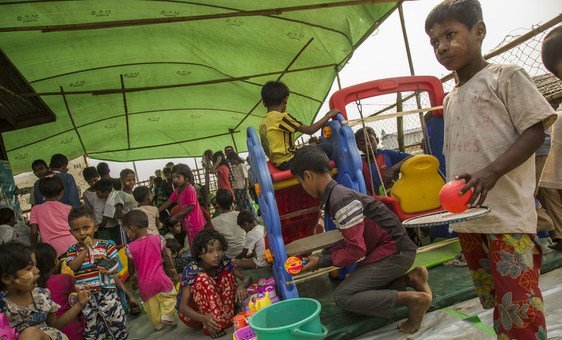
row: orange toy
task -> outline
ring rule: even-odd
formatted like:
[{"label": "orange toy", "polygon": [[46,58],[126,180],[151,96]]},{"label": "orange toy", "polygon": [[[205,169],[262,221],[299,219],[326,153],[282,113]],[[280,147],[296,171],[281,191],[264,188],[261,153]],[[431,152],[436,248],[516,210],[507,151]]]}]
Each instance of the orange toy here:
[{"label": "orange toy", "polygon": [[467,184],[464,180],[456,180],[446,183],[442,188],[439,193],[439,199],[441,204],[444,209],[452,213],[461,213],[467,210],[467,206],[469,201],[472,196],[472,190],[468,191],[462,195],[459,194],[460,190]]},{"label": "orange toy", "polygon": [[285,269],[289,274],[294,275],[295,275],[301,272],[303,267],[302,260],[297,257],[292,256],[294,257],[289,257],[285,262]]}]

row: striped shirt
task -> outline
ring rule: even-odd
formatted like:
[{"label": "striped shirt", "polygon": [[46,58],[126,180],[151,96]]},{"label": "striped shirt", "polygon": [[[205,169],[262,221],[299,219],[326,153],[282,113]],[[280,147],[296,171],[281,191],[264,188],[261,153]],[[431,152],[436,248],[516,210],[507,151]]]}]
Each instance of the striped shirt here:
[{"label": "striped shirt", "polygon": [[[100,259],[110,258],[119,261],[118,254],[118,249],[113,241],[109,240],[97,240],[97,241],[77,271],[74,272],[74,276],[76,280],[76,285],[80,287],[86,287],[92,291],[98,291],[104,289],[116,289],[114,275],[105,275],[99,272],[94,262]],[[84,246],[78,243],[76,243],[68,249],[66,261],[67,264],[78,256],[78,254],[84,250]],[[119,271],[121,267],[120,263],[117,271]]]},{"label": "striped shirt", "polygon": [[403,251],[416,251],[416,245],[411,241],[396,215],[389,210],[383,203],[370,196],[354,191],[332,180],[325,188],[321,202],[322,209],[328,214],[342,234],[343,240],[330,249],[330,253],[320,256],[319,265],[324,267],[333,265],[338,266],[347,266],[356,263],[362,265],[375,262]]},{"label": "striped shirt", "polygon": [[302,126],[301,122],[289,114],[276,111],[269,111],[263,118],[259,127],[259,132],[262,146],[271,163],[276,166],[292,159],[294,150],[294,133]]}]

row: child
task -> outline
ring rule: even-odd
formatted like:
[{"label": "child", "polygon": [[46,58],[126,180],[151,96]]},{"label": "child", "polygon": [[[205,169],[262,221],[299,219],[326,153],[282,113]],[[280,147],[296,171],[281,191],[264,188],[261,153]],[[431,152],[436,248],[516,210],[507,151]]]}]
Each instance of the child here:
[{"label": "child", "polygon": [[[178,307],[180,318],[187,326],[194,328],[203,325],[204,333],[214,338],[223,336],[227,328],[231,325],[234,314],[234,303],[245,299],[247,295],[246,289],[251,283],[250,278],[241,273],[223,253],[228,247],[226,240],[218,231],[206,228],[197,234],[193,240],[192,251],[193,261],[186,266],[181,276],[180,291],[178,295]],[[236,277],[243,281],[243,287],[237,287]]]},{"label": "child", "polygon": [[62,340],[68,338],[58,330],[64,327],[77,317],[87,304],[90,296],[88,290],[81,290],[77,296],[77,303],[60,316],[55,314],[61,306],[51,300],[51,294],[48,289],[36,287],[39,276],[39,271],[36,266],[36,256],[29,247],[17,242],[10,242],[0,246],[0,311],[8,317],[10,327],[16,328],[19,333],[19,339],[46,339]]},{"label": "child", "polygon": [[[137,207],[137,203],[135,200],[133,195],[119,190],[114,190],[109,180],[100,180],[93,186],[99,199],[106,199],[106,203],[103,215],[106,219],[106,224],[102,223],[100,227],[104,226],[106,231],[110,231],[110,236],[112,240],[121,244],[126,243],[126,236],[124,230],[120,227],[123,216],[128,212]],[[111,219],[116,219],[108,225]]]},{"label": "child", "polygon": [[120,235],[118,226],[119,224],[117,216],[122,217],[124,215],[123,211],[123,203],[107,206],[107,199],[114,191],[114,187],[112,181],[108,179],[101,179],[92,185],[92,190],[94,190],[95,194],[99,201],[105,202],[103,207],[102,216],[102,221],[98,222],[96,218],[96,223],[98,226],[97,237],[103,239],[113,240],[114,242],[119,243]]},{"label": "child", "polygon": [[[174,266],[176,270],[176,273],[182,273],[185,267],[191,259],[191,254],[183,248],[178,240],[174,238],[167,238],[166,241],[166,247],[168,250],[173,261]],[[174,282],[178,278],[175,276],[170,278],[174,280]]]},{"label": "child", "polygon": [[451,225],[451,229],[458,233],[460,244],[481,302],[484,308],[494,308],[494,328],[499,338],[522,339],[547,338],[542,297],[538,282],[542,257],[542,249],[536,236],[537,220],[534,203],[535,175],[534,154],[544,141],[544,129],[552,124],[555,118],[552,109],[536,88],[532,80],[522,68],[512,65],[489,64],[481,54],[482,42],[486,34],[480,3],[476,0],[446,0],[434,8],[426,19],[425,28],[438,61],[449,70],[457,72],[458,82],[445,99],[443,107],[445,120],[444,152],[448,179],[464,179],[468,183],[459,193],[474,190],[469,204],[480,206],[485,202],[492,212],[482,218]]},{"label": "child", "polygon": [[148,233],[152,235],[160,235],[159,231],[162,227],[159,218],[159,212],[158,208],[152,205],[153,195],[149,188],[145,186],[139,186],[133,190],[133,195],[139,206],[133,210],[138,210],[142,211],[147,215],[148,219]]},{"label": "child", "polygon": [[[559,220],[562,215],[560,202],[562,202],[562,167],[559,165],[562,164],[562,103],[557,109],[558,118],[552,127],[551,138],[551,148],[542,172],[539,185],[545,193],[545,206],[551,210],[551,216],[556,215]],[[543,63],[548,70],[560,79],[562,79],[562,42],[562,25],[559,25],[548,33],[543,42],[542,49],[542,57]],[[550,247],[555,250],[562,251],[562,230],[559,229],[559,224],[555,224],[556,228],[551,234],[554,244]]]},{"label": "child", "polygon": [[240,158],[237,153],[233,152],[228,154],[227,159],[233,168],[233,179],[234,177],[233,185],[235,200],[236,210],[248,209],[253,210],[253,206],[250,200],[248,189],[249,188],[248,173],[247,169],[244,163]]},{"label": "child", "polygon": [[134,171],[126,168],[127,169],[123,169],[120,173],[120,178],[121,184],[122,186],[121,191],[130,195],[132,195],[134,186],[135,186],[136,182],[136,176]]},{"label": "child", "polygon": [[36,198],[35,195],[40,195],[38,187],[39,180],[50,171],[47,164],[43,159],[37,159],[32,162],[31,167],[33,173],[38,179],[34,182],[33,189],[30,194],[30,198],[29,201],[32,206],[36,204],[40,204],[43,202],[43,198],[41,197]]},{"label": "child", "polygon": [[265,258],[265,237],[264,226],[258,225],[254,214],[248,210],[241,210],[237,219],[237,223],[246,233],[245,243],[243,251],[237,256],[234,262],[239,268],[256,268],[269,266]]},{"label": "child", "polygon": [[174,278],[177,274],[171,258],[166,251],[166,241],[158,234],[148,234],[148,219],[145,213],[139,210],[133,210],[126,214],[123,221],[128,236],[132,241],[127,247],[127,255],[133,261],[138,278],[138,288],[150,321],[155,329],[159,330],[167,326],[175,327],[177,324],[175,320],[176,313],[175,308],[175,302],[177,294],[172,282],[165,273],[162,263],[164,258],[168,271]]},{"label": "child", "polygon": [[95,219],[97,226],[103,222],[103,213],[105,208],[106,200],[98,197],[93,187],[100,179],[100,176],[95,167],[92,166],[84,168],[83,172],[83,176],[85,180],[90,186],[83,194],[83,198],[84,204],[87,208],[94,212]]},{"label": "child", "polygon": [[[368,194],[385,195],[381,187],[381,182],[380,177],[382,177],[385,188],[388,190],[392,184],[393,180],[398,177],[401,166],[405,160],[411,157],[410,154],[392,150],[377,148],[379,141],[374,130],[370,127],[361,128],[355,133],[355,137],[358,148],[365,155],[363,158],[363,172]],[[370,170],[368,161],[372,164]],[[365,139],[365,134],[367,137],[367,142]]]},{"label": "child", "polygon": [[100,176],[100,179],[106,179],[111,180],[114,190],[121,190],[121,180],[118,178],[112,178],[110,175],[110,170],[109,165],[105,162],[100,162],[96,167],[96,169]]},{"label": "child", "polygon": [[230,173],[229,164],[224,155],[221,151],[217,151],[213,156],[213,161],[214,165],[211,173],[216,174],[217,178],[217,183],[218,189],[226,189],[232,191],[232,187],[230,179]]},{"label": "child", "polygon": [[160,212],[165,210],[170,207],[173,203],[177,203],[179,208],[179,212],[173,214],[169,219],[170,224],[180,220],[182,221],[182,226],[187,235],[190,247],[195,235],[205,226],[205,220],[199,205],[196,192],[194,188],[190,183],[193,179],[192,172],[188,166],[182,163],[173,166],[172,171],[172,175],[177,186],[167,202],[158,208]]},{"label": "child", "polygon": [[211,222],[214,228],[224,236],[229,246],[224,252],[226,256],[232,259],[242,252],[246,236],[245,231],[238,225],[237,220],[239,212],[232,210],[233,199],[232,192],[226,189],[218,189],[216,197],[217,203],[220,210],[220,214],[212,219]]},{"label": "child", "polygon": [[46,200],[44,203],[32,207],[30,217],[30,225],[31,229],[30,234],[31,242],[33,246],[38,242],[38,234],[40,233],[42,242],[51,244],[57,250],[57,256],[64,254],[75,241],[69,230],[67,219],[68,214],[72,208],[70,205],[63,204],[59,201],[63,193],[63,183],[59,176],[51,174],[40,179],[39,190]]},{"label": "child", "polygon": [[0,208],[0,244],[8,243],[13,240],[17,240],[18,236],[14,229],[14,225],[16,224],[15,214],[13,210],[4,206],[3,208]]},{"label": "child", "polygon": [[[296,152],[293,164],[292,172],[308,194],[321,200],[320,205],[342,233],[343,240],[321,256],[311,255],[303,270],[309,270],[318,266],[323,267],[335,266],[344,267],[357,263],[358,267],[337,287],[334,293],[334,301],[344,310],[363,315],[392,318],[397,307],[405,305],[408,309],[408,319],[398,326],[400,331],[412,334],[419,329],[425,313],[431,304],[432,294],[427,282],[428,271],[423,267],[417,267],[409,272],[416,255],[416,246],[408,237],[398,218],[382,203],[369,196],[352,190],[335,182],[330,175],[328,156],[317,146],[305,146]],[[412,287],[416,291],[408,291],[405,287]]]},{"label": "child", "polygon": [[[65,274],[57,274],[59,268],[56,251],[51,245],[44,243],[40,243],[35,246],[34,252],[37,260],[37,267],[39,270],[39,278],[37,282],[38,286],[42,288],[46,288],[50,291],[52,301],[62,307],[56,312],[56,316],[60,317],[72,307],[69,301],[69,296],[75,292],[75,280],[71,275]],[[85,325],[85,321],[81,313],[73,320],[61,330],[70,340],[80,340],[83,336]]]},{"label": "child", "polygon": [[290,169],[294,150],[294,133],[299,132],[306,134],[312,135],[323,127],[329,119],[336,116],[339,110],[335,109],[330,110],[324,117],[311,125],[305,125],[288,113],[286,112],[288,99],[290,92],[288,87],[282,81],[269,81],[263,87],[261,91],[261,95],[264,106],[267,108],[267,113],[262,120],[259,127],[259,132],[262,145],[265,153],[268,157],[271,163],[280,170],[286,170]]},{"label": "child", "polygon": [[76,184],[74,177],[70,174],[68,174],[68,158],[61,154],[55,154],[51,156],[50,165],[50,170],[58,176],[62,180],[64,188],[63,194],[60,200],[62,203],[67,204],[73,207],[79,207],[80,205],[79,190]]},{"label": "child", "polygon": [[114,339],[124,339],[128,337],[128,332],[126,326],[126,315],[117,293],[116,282],[113,274],[119,270],[118,251],[114,241],[94,239],[94,234],[97,229],[92,212],[81,206],[72,210],[68,215],[68,221],[71,233],[78,242],[69,248],[65,261],[69,268],[73,271],[77,286],[83,288],[87,287],[91,293],[90,301],[84,309],[83,314],[86,321],[86,326],[84,332],[84,339],[99,339],[101,335],[110,336]]}]

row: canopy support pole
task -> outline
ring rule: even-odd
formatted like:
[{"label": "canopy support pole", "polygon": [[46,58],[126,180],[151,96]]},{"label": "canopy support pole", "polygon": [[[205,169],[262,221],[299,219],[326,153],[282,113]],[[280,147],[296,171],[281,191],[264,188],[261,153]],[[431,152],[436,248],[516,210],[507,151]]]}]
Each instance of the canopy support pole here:
[{"label": "canopy support pole", "polygon": [[128,109],[125,91],[124,78],[122,74],[120,74],[120,78],[122,93],[124,109],[126,125],[127,139],[128,150],[131,146],[130,143],[130,133],[129,126],[128,113]]},{"label": "canopy support pole", "polygon": [[139,181],[139,179],[138,172],[136,166],[136,162],[134,161],[132,161],[133,165],[133,168],[135,173],[136,183],[140,182]]},{"label": "canopy support pole", "polygon": [[235,130],[233,129],[228,129],[229,132],[234,146],[234,148],[236,152],[237,154],[238,152],[238,150],[237,145],[235,140],[234,135]]},{"label": "canopy support pole", "polygon": [[64,102],[67,112],[74,130],[78,138],[83,151],[83,153],[86,157],[88,154],[84,144],[80,134],[77,128],[69,107],[69,105],[63,88],[61,85],[60,89],[60,93]]},{"label": "canopy support pole", "polygon": [[[415,74],[412,57],[405,24],[404,14],[402,4],[401,2],[398,6],[400,20],[403,36],[406,51],[410,72],[413,77]],[[424,150],[427,150],[428,154],[432,154],[429,142],[428,134],[423,113],[421,111],[419,114],[420,123],[422,131],[424,138],[424,142],[425,146]],[[421,103],[419,91],[416,91],[415,94],[417,108],[421,110]]]}]

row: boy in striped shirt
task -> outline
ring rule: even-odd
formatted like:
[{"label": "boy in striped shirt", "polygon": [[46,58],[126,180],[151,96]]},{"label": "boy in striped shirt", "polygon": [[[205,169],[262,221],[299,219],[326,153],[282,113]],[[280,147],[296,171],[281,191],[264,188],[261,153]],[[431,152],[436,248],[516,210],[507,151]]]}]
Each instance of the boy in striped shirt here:
[{"label": "boy in striped shirt", "polygon": [[[115,339],[126,339],[128,335],[126,324],[126,315],[118,296],[114,273],[119,271],[118,250],[114,242],[110,240],[99,240],[94,238],[94,234],[97,230],[92,212],[82,207],[72,209],[68,217],[70,231],[78,242],[70,247],[67,253],[66,263],[73,271],[77,286],[89,289],[92,295],[89,302],[82,312],[86,321],[86,327],[84,333],[84,339],[98,339],[104,334]],[[107,264],[99,263],[104,259]],[[107,261],[109,259],[114,261]]]}]

